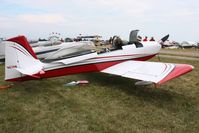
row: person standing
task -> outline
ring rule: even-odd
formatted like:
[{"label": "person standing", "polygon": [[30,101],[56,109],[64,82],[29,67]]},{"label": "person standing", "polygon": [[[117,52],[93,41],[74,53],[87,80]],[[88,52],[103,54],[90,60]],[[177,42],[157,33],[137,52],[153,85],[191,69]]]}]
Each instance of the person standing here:
[{"label": "person standing", "polygon": [[145,42],[148,41],[148,37],[146,35],[143,41]]},{"label": "person standing", "polygon": [[150,41],[155,41],[154,37],[151,37]]}]

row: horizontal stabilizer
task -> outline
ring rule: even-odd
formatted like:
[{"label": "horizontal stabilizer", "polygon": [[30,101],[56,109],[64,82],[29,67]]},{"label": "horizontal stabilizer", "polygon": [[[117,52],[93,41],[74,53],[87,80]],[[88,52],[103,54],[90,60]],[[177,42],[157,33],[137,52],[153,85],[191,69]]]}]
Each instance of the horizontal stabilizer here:
[{"label": "horizontal stabilizer", "polygon": [[43,69],[42,63],[41,65],[39,61],[36,65],[35,63],[33,66],[18,68],[14,68],[22,74],[37,78],[38,78],[40,77],[34,75],[38,74],[42,74],[45,72],[41,69]]},{"label": "horizontal stabilizer", "polygon": [[151,62],[133,61],[128,61],[121,63],[108,68],[103,70],[102,72],[111,74],[118,75],[124,77],[141,80],[151,82],[158,84],[162,84],[172,79],[182,75],[189,72],[193,69],[193,66],[184,64],[175,64],[167,63]]}]

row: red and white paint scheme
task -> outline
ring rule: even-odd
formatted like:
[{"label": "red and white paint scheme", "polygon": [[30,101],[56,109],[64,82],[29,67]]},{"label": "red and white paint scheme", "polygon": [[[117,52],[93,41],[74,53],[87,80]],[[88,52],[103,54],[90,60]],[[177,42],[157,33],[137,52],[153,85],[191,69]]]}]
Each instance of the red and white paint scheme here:
[{"label": "red and white paint scheme", "polygon": [[22,81],[38,79],[55,77],[81,73],[90,72],[100,72],[112,74],[144,81],[152,82],[156,84],[162,84],[172,79],[191,71],[193,68],[193,66],[185,64],[172,64],[168,63],[148,62],[143,62],[153,57],[158,53],[162,46],[157,42],[141,42],[142,47],[136,47],[134,43],[122,46],[122,49],[119,49],[102,53],[98,53],[93,51],[89,53],[79,54],[69,56],[55,60],[50,60],[47,62],[43,62],[39,60],[24,36],[19,36],[14,38],[8,39],[6,44],[5,65],[5,81]]}]

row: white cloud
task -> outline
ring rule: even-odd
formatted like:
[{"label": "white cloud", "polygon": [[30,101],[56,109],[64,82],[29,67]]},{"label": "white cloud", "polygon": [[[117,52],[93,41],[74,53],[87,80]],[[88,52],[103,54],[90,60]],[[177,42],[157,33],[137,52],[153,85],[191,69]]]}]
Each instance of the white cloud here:
[{"label": "white cloud", "polygon": [[22,22],[23,21],[31,23],[38,23],[49,24],[64,23],[66,21],[64,17],[65,16],[63,16],[59,14],[36,14],[38,15],[32,14],[22,14],[24,15],[20,15],[19,18]]},{"label": "white cloud", "polygon": [[145,0],[144,1],[130,0],[122,0],[124,1],[118,0],[93,0],[95,1],[87,0],[76,0],[76,3],[80,5],[90,7],[103,8],[103,9],[119,11],[119,12],[133,15],[137,15],[137,13],[143,13],[147,11],[147,10],[151,8],[150,7],[149,2]]},{"label": "white cloud", "polygon": [[[181,33],[191,30],[195,33],[199,33],[198,25],[199,21],[199,4],[197,0],[191,0],[187,1],[183,0],[169,0],[165,1],[161,0],[94,0],[36,0],[16,0],[18,1],[10,0],[1,0],[12,5],[17,8],[13,12],[9,10],[8,13],[0,14],[0,30],[4,29],[5,33],[7,29],[15,27],[15,31],[28,30],[33,34],[36,32],[44,32],[44,30],[50,31],[51,30],[58,29],[55,31],[62,32],[65,34],[69,34],[84,33],[91,34],[93,33],[105,35],[107,36],[117,34],[128,37],[128,33],[132,28],[141,29],[144,34],[148,34],[157,35],[166,33],[170,33],[175,34],[176,38],[182,38],[186,37],[193,38],[194,35],[189,32],[189,36]],[[19,11],[22,7],[22,12],[14,12],[18,9]],[[33,27],[39,27],[36,29]]]},{"label": "white cloud", "polygon": [[62,0],[20,0],[14,1],[16,0],[2,0],[5,2],[11,4],[13,4],[26,7],[33,8],[42,8],[46,9],[44,8],[54,7],[54,4],[56,7],[56,5],[60,3],[58,2],[65,2]]}]

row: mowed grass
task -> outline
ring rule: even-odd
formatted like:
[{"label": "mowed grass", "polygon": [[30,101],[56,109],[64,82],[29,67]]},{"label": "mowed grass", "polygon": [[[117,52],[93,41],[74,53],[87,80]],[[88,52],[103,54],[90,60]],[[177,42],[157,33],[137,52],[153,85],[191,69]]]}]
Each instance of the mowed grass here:
[{"label": "mowed grass", "polygon": [[[85,133],[92,132],[119,132],[117,133],[126,132],[181,132],[189,133],[194,132],[199,132],[199,62],[193,61],[166,59],[168,58],[161,58],[161,62],[186,63],[191,64],[195,66],[194,71],[177,79],[171,81],[157,88],[153,86],[134,86],[135,80],[99,73],[91,73],[68,76],[63,77],[16,83],[9,89],[0,91],[0,133],[9,132],[40,132],[44,133],[65,132],[63,133],[81,132]],[[91,84],[83,86],[64,87],[63,84],[74,80],[89,80]],[[5,85],[10,83],[4,82],[4,65],[0,65],[0,85]],[[157,61],[157,57],[151,60],[153,61]]]},{"label": "mowed grass", "polygon": [[168,49],[166,48],[161,50],[169,51],[182,52],[187,52],[198,53],[199,51],[199,49],[192,48],[182,49]]}]

